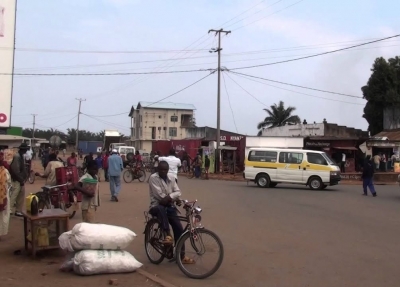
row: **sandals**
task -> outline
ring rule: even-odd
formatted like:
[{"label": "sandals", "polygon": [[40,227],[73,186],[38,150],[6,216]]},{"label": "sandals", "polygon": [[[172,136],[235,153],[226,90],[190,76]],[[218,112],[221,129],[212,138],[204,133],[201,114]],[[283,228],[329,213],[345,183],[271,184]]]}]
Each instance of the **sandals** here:
[{"label": "sandals", "polygon": [[182,260],[181,260],[183,264],[194,264],[196,263],[195,260],[194,260],[190,258],[185,256]]},{"label": "sandals", "polygon": [[164,240],[161,242],[165,245],[171,245],[173,244],[173,240],[172,236],[166,236]]}]

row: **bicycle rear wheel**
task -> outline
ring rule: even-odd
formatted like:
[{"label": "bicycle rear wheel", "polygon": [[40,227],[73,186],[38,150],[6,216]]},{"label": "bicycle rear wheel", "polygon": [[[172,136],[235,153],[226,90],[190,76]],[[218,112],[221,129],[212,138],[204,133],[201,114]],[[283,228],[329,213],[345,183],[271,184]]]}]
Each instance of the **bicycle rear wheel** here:
[{"label": "bicycle rear wheel", "polygon": [[32,184],[35,182],[35,173],[32,169],[29,174],[28,181],[31,185]]},{"label": "bicycle rear wheel", "polygon": [[[194,279],[204,279],[214,274],[218,270],[222,263],[224,254],[223,244],[217,235],[212,231],[205,229],[197,229],[193,232],[186,232],[179,240],[175,250],[176,254],[175,254],[177,263],[182,272],[187,276]],[[185,264],[181,261],[185,256],[195,261],[193,264]],[[205,254],[209,254],[216,259],[205,260]],[[205,262],[210,262],[210,268],[200,266]]]},{"label": "bicycle rear wheel", "polygon": [[159,264],[163,261],[165,257],[163,251],[163,247],[161,243],[163,236],[161,227],[160,222],[156,219],[152,219],[147,222],[145,230],[145,248],[146,254],[150,262],[154,264]]},{"label": "bicycle rear wheel", "polygon": [[137,177],[139,181],[139,182],[143,182],[146,178],[146,173],[144,169],[141,169],[137,171]]},{"label": "bicycle rear wheel", "polygon": [[132,171],[130,170],[126,170],[123,174],[123,178],[126,183],[128,183],[132,182],[134,177]]}]

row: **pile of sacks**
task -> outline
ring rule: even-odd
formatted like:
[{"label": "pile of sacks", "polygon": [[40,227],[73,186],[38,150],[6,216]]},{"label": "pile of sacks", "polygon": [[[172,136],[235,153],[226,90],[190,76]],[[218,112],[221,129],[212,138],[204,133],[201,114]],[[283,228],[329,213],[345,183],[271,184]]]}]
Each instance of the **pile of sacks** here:
[{"label": "pile of sacks", "polygon": [[62,249],[69,252],[69,256],[61,267],[62,271],[73,271],[77,274],[82,275],[89,275],[111,273],[126,273],[133,272],[143,265],[139,262],[128,252],[124,251],[134,239],[136,235],[134,232],[126,228],[116,226],[101,224],[80,223],[75,225],[73,229],[60,235],[59,240],[59,244]]}]

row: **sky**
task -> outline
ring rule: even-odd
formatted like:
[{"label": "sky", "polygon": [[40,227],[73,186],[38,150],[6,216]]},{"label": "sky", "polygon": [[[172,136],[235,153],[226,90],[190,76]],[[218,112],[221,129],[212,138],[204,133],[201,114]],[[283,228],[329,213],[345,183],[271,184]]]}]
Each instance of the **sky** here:
[{"label": "sky", "polygon": [[[400,37],[349,50],[301,60],[259,67],[236,70],[232,69],[287,60],[334,50],[394,35],[400,33],[399,0],[358,0],[347,1],[295,0],[223,0],[181,1],[102,0],[18,0],[16,39],[15,73],[32,74],[138,73],[149,72],[195,70],[199,71],[181,73],[84,76],[69,75],[47,76],[14,76],[12,126],[32,127],[32,114],[37,114],[36,127],[40,129],[54,128],[64,131],[77,125],[78,98],[83,98],[80,128],[96,132],[105,129],[117,129],[124,134],[129,135],[130,120],[128,116],[131,106],[136,106],[139,101],[155,102],[167,97],[208,75],[208,70],[217,68],[217,53],[209,53],[210,49],[217,47],[218,41],[213,33],[207,34],[208,30],[223,28],[232,32],[222,38],[222,66],[232,72],[222,71],[221,94],[221,129],[248,135],[256,135],[258,123],[266,117],[264,109],[282,100],[286,105],[296,107],[295,114],[309,123],[326,121],[366,130],[368,124],[362,117],[365,102],[362,98],[361,87],[367,83],[374,60],[378,57],[388,58],[400,55]],[[192,104],[196,107],[195,116],[198,126],[216,127],[217,101],[217,75],[214,73],[192,86],[163,101]],[[233,71],[272,80],[345,94],[349,96],[319,92],[237,75]]]}]

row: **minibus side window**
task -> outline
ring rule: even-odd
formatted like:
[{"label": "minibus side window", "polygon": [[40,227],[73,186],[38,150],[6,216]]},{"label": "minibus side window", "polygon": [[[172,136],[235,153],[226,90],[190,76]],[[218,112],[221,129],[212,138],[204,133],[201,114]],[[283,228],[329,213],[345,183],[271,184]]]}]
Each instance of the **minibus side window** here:
[{"label": "minibus side window", "polygon": [[313,164],[324,165],[328,165],[326,160],[325,159],[321,154],[317,153],[307,153],[307,158],[309,163]]},{"label": "minibus side window", "polygon": [[250,151],[248,158],[249,161],[267,162],[271,162],[275,163],[277,160],[277,152],[269,151],[256,151],[252,150],[254,151]]},{"label": "minibus side window", "polygon": [[302,153],[284,152],[280,152],[279,158],[279,162],[281,163],[285,163],[298,164],[302,163],[303,159],[303,155]]}]

